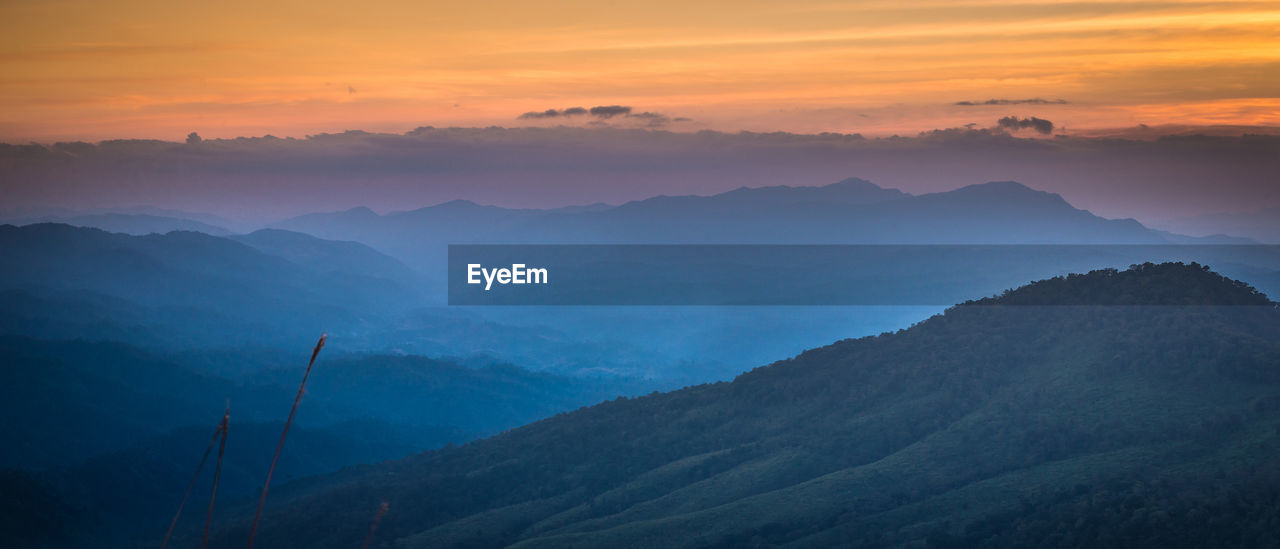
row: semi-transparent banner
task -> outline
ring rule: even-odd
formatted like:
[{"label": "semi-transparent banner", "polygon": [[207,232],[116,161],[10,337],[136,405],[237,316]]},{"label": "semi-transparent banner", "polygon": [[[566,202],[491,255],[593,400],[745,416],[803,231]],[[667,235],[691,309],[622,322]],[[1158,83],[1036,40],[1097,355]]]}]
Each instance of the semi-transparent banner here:
[{"label": "semi-transparent banner", "polygon": [[484,245],[450,245],[448,251],[448,300],[450,305],[947,305],[989,296],[1039,279],[1106,268],[1125,269],[1133,264],[1170,262],[1201,263],[1226,276],[1246,280],[1273,297],[1280,288],[1280,246],[1268,245],[717,245]]}]

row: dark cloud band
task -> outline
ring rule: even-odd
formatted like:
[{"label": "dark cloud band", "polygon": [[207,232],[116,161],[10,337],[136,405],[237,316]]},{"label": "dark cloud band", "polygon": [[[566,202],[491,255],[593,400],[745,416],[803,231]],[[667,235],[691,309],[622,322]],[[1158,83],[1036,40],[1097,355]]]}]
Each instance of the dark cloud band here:
[{"label": "dark cloud band", "polygon": [[556,109],[550,109],[543,111],[532,111],[524,113],[516,118],[522,120],[559,118],[583,115],[589,115],[598,119],[589,124],[593,125],[604,125],[606,120],[617,118],[632,119],[642,121],[647,127],[661,127],[673,122],[688,122],[692,120],[685,117],[672,118],[662,113],[645,111],[641,112],[635,112],[633,107],[622,105],[609,105],[605,106],[596,106],[589,109],[581,107],[573,107],[560,110]]},{"label": "dark cloud band", "polygon": [[1069,104],[1069,102],[1063,99],[1055,99],[1051,100],[1040,98],[1030,98],[1028,99],[989,99],[985,101],[958,101],[953,105],[962,106],[994,106],[1017,105],[1027,104],[1046,105],[1058,105]]},{"label": "dark cloud band", "polygon": [[517,119],[540,119],[566,117],[587,114],[587,109],[580,107],[572,107],[561,110],[553,109],[548,109],[544,111],[533,111],[524,113],[517,117]]},{"label": "dark cloud band", "polygon": [[590,115],[605,119],[611,118],[617,116],[626,116],[630,115],[632,111],[632,107],[628,106],[614,105],[609,106],[597,106],[590,109]]},{"label": "dark cloud band", "polygon": [[1019,118],[1015,116],[1007,116],[998,120],[997,124],[999,128],[1015,131],[1030,128],[1042,134],[1051,134],[1054,128],[1054,124],[1048,120],[1035,117],[1023,118]]}]

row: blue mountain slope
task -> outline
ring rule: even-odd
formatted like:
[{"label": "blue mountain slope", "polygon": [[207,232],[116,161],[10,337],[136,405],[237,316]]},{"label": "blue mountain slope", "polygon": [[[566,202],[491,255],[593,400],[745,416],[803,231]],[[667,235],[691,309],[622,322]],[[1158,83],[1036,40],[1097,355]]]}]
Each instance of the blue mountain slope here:
[{"label": "blue mountain slope", "polygon": [[[87,313],[117,327],[105,331],[118,334],[126,326],[163,332],[177,346],[208,346],[283,343],[287,346],[303,344],[325,329],[347,337],[367,331],[377,321],[422,305],[422,292],[404,266],[359,244],[326,242],[305,235],[276,232],[237,237],[260,248],[235,240],[192,232],[134,236],[56,224],[39,224],[20,227],[0,226],[0,254],[6,258],[6,268],[0,271],[0,289],[8,306],[0,310],[0,320],[29,335],[47,335],[26,330],[84,324],[74,313]],[[42,308],[36,303],[63,304]]]}]

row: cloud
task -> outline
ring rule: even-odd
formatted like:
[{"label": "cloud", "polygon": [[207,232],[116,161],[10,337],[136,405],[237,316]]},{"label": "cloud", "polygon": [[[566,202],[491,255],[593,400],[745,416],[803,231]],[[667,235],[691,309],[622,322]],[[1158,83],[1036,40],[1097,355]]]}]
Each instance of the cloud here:
[{"label": "cloud", "polygon": [[545,111],[540,112],[534,111],[526,112],[518,116],[517,119],[537,119],[558,117],[562,115],[559,110],[553,109],[548,109]]},{"label": "cloud", "polygon": [[1022,129],[1030,128],[1042,134],[1051,134],[1054,128],[1054,124],[1049,120],[1033,117],[1021,119],[1015,116],[1007,116],[998,120],[997,127],[1015,131]]},{"label": "cloud", "polygon": [[524,113],[517,117],[517,119],[541,119],[573,116],[585,114],[588,112],[585,108],[579,107],[572,107],[561,110],[553,109],[549,109],[540,112],[534,111]]},{"label": "cloud", "polygon": [[662,127],[674,122],[692,122],[691,118],[681,117],[673,118],[665,114],[650,111],[636,112],[633,107],[622,105],[608,105],[606,106],[596,106],[589,109],[578,107],[567,108],[562,110],[550,109],[543,111],[533,111],[524,113],[516,118],[523,120],[557,118],[584,115],[589,115],[597,119],[587,123],[591,126],[602,126],[609,125],[608,121],[616,118],[632,120],[642,122],[645,127]]},{"label": "cloud", "polygon": [[1015,105],[1027,104],[1046,105],[1058,105],[1069,104],[1069,102],[1063,99],[1059,99],[1049,100],[1041,98],[1031,98],[1027,99],[989,99],[985,101],[960,101],[953,104],[959,106],[992,106]]},{"label": "cloud", "polygon": [[647,112],[642,112],[635,114],[627,114],[627,118],[634,118],[643,120],[648,127],[659,127],[668,124],[672,120],[667,116],[659,113]]},{"label": "cloud", "polygon": [[519,115],[516,119],[541,119],[567,117],[589,114],[600,119],[608,119],[617,116],[632,116],[632,106],[612,105],[610,106],[598,106],[587,109],[583,107],[571,107],[560,110],[556,109],[548,109],[544,111],[531,111]]},{"label": "cloud", "polygon": [[609,106],[597,106],[590,109],[590,115],[604,119],[608,119],[620,115],[629,116],[632,111],[632,107],[628,106],[614,105]]}]

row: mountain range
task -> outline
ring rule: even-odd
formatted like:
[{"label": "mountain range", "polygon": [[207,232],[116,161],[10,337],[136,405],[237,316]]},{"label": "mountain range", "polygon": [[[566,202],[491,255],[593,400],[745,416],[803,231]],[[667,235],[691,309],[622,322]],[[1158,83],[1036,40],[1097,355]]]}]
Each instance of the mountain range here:
[{"label": "mountain range", "polygon": [[0,212],[0,222],[19,226],[41,223],[59,223],[82,227],[98,228],[112,232],[139,235],[154,233],[162,234],[176,230],[196,231],[219,236],[253,230],[248,224],[234,221],[212,214],[147,206],[77,209],[57,208],[23,208]]},{"label": "mountain range", "polygon": [[[1251,236],[1270,234],[1255,227],[1270,218],[1260,211],[1246,223],[1241,215],[1214,215],[1168,221],[1159,226],[1207,236],[1192,237],[1148,228],[1132,219],[1105,219],[1071,206],[1059,195],[1035,190],[1013,181],[969,185],[951,191],[914,195],[854,178],[822,186],[779,186],[742,188],[710,196],[659,196],[618,205],[596,204],[545,209],[511,209],[458,200],[412,210],[379,215],[363,206],[340,212],[306,214],[269,225],[334,240],[350,240],[368,244],[419,267],[420,244],[501,242],[678,243],[992,243],[1249,243]],[[10,224],[60,223],[136,235],[190,230],[222,237],[249,226],[213,215],[148,207],[10,213],[6,218]]]},{"label": "mountain range", "polygon": [[410,272],[401,264],[359,244],[326,242],[305,235],[268,231],[230,238],[184,231],[136,236],[57,224],[37,224],[20,227],[0,226],[0,252],[6,259],[6,268],[0,272],[0,298],[5,302],[0,319],[11,333],[43,337],[66,337],[66,333],[181,348],[255,345],[305,342],[324,330],[355,336],[368,331],[373,319],[407,311],[424,302],[421,290],[413,284]]},{"label": "mountain range", "polygon": [[[657,197],[616,206],[601,204],[545,210],[514,210],[459,201],[383,216],[362,208],[331,214],[312,214],[280,223],[286,228],[220,237],[191,232],[130,236],[49,224],[3,228],[3,250],[18,268],[0,275],[0,328],[9,333],[56,339],[83,337],[170,348],[297,348],[325,330],[347,349],[497,359],[537,370],[705,381],[731,376],[751,364],[774,360],[839,336],[901,327],[930,313],[910,310],[793,311],[774,308],[698,310],[444,307],[446,245],[467,242],[658,242],[933,243],[962,242],[1097,243],[1100,247],[1056,248],[938,263],[877,262],[830,283],[875,288],[878,280],[906,284],[906,291],[880,297],[873,303],[945,305],[954,301],[989,295],[1025,281],[1099,267],[1118,267],[1146,261],[1197,261],[1213,264],[1228,276],[1249,279],[1269,293],[1280,291],[1280,254],[1263,247],[1205,246],[1182,248],[1168,244],[1239,242],[1225,237],[1195,240],[1149,229],[1132,220],[1107,220],[1071,206],[1060,197],[1010,182],[974,185],[948,192],[915,196],[855,178],[825,186],[744,188],[712,196]],[[734,332],[769,325],[771,336],[742,341]],[[1146,243],[1150,248],[1117,249],[1116,243]],[[163,209],[149,213],[181,215]]]},{"label": "mountain range", "polygon": [[1165,229],[1194,235],[1198,234],[1225,233],[1253,239],[1257,241],[1274,244],[1280,242],[1280,208],[1273,207],[1253,211],[1209,214],[1160,220],[1152,225]]},{"label": "mountain range", "polygon": [[[732,381],[605,403],[548,419],[480,441],[295,483],[274,490],[257,539],[264,546],[349,547],[364,541],[377,508],[388,507],[371,547],[884,547],[895,546],[1191,547],[1276,545],[1280,477],[1272,465],[1280,441],[1280,317],[1275,304],[1251,287],[1198,266],[1172,263],[1103,270],[1042,281],[989,298],[967,302],[903,331],[838,342],[743,374]],[[225,508],[214,547],[236,547],[244,543],[251,506]]]},{"label": "mountain range", "polygon": [[[0,478],[0,500],[23,497],[23,486],[38,486],[61,522],[57,529],[66,535],[57,545],[108,546],[164,529],[184,486],[226,405],[232,406],[232,432],[219,497],[246,498],[260,487],[286,413],[297,388],[305,356],[252,358],[249,351],[235,357],[253,365],[227,375],[208,373],[207,363],[188,355],[163,355],[116,342],[48,341],[0,335],[0,353],[6,358],[0,373],[0,411],[7,420],[0,427],[0,470],[14,473]],[[306,414],[295,423],[276,478],[291,479],[335,471],[342,467],[403,457],[424,449],[464,442],[608,398],[644,392],[650,385],[612,380],[604,382],[532,372],[507,364],[460,364],[418,356],[355,355],[331,356],[318,364],[302,407]],[[21,508],[0,513],[0,521],[28,513]],[[206,483],[194,497],[208,497]]]},{"label": "mountain range", "polygon": [[[418,274],[400,262],[359,243],[325,240],[299,233],[273,229],[222,237],[183,231],[137,236],[58,224],[37,224],[20,227],[0,226],[0,252],[9,263],[0,276],[0,334],[55,340],[115,341],[169,353],[200,354],[208,372],[221,375],[249,372],[283,351],[306,345],[322,332],[331,334],[331,349],[340,352],[366,352],[455,357],[466,363],[504,362],[535,370],[616,378],[682,376],[705,381],[707,373],[673,371],[692,348],[707,356],[718,338],[706,330],[731,331],[717,312],[648,311],[634,322],[618,311],[600,319],[600,311],[562,311],[559,325],[551,325],[535,313],[514,311],[508,319],[498,312],[433,306]],[[796,336],[814,343],[843,332],[851,323],[834,314],[801,315],[793,311],[777,317],[791,336],[760,342],[773,357],[803,349]],[[717,354],[716,372],[736,373],[755,352],[736,355]],[[907,321],[915,315],[887,314],[862,321],[879,329]],[[815,320],[828,325],[815,332]],[[661,349],[651,344],[663,335]],[[598,320],[581,322],[584,315]]]},{"label": "mountain range", "polygon": [[[636,399],[622,398],[465,445],[282,486],[272,522],[323,520],[340,541],[360,533],[341,505],[384,499],[413,513],[388,515],[385,534],[407,546],[535,544],[633,545],[670,536],[687,546],[957,543],[1017,541],[1028,515],[1075,521],[1083,494],[1194,500],[1214,486],[1203,465],[1243,479],[1272,442],[1265,434],[1273,415],[1274,307],[1252,289],[1196,267],[1163,265],[1051,279],[988,300],[965,304],[902,332],[837,343],[719,383]],[[517,315],[508,307],[483,311],[430,307],[420,272],[366,244],[276,229],[223,237],[185,231],[137,236],[57,224],[0,227],[0,250],[11,266],[0,274],[0,325],[6,357],[7,441],[4,466],[22,468],[0,477],[4,493],[44,503],[5,511],[32,540],[62,529],[121,542],[163,523],[166,497],[190,465],[181,448],[197,444],[229,396],[249,441],[236,455],[262,457],[296,377],[296,357],[282,352],[329,330],[338,358],[309,389],[310,415],[299,425],[299,451],[338,445],[351,450],[287,463],[283,481],[461,442],[612,396],[735,376],[747,368],[752,346],[767,342],[774,356],[846,334],[878,333],[888,317],[904,325],[922,312],[875,311],[882,324],[860,325],[841,310],[591,310]],[[774,202],[773,213],[813,202],[877,205],[917,199],[854,182],[816,189],[750,189],[715,197],[674,197],[629,205],[515,213],[531,226],[631,210],[647,225],[715,211],[728,218],[747,204]],[[976,281],[952,272],[927,274],[979,298],[1036,269],[1053,273],[1077,265],[1116,264],[1129,256],[1089,254],[1024,265],[993,263],[972,267],[995,277]],[[1271,289],[1278,274],[1275,251],[1263,246],[1205,246],[1231,273],[1253,273]],[[230,468],[222,540],[234,540],[260,466],[242,463]],[[1057,478],[1057,470],[1084,477],[1080,494],[1048,480],[1001,495],[1025,501],[1031,515],[987,503],[1002,478]],[[471,344],[490,351],[497,360],[467,351],[456,362],[375,353],[453,354]],[[514,355],[542,368],[553,362],[578,378],[536,373],[501,363]],[[1017,442],[986,463],[971,442],[1000,445],[1011,432]],[[501,209],[456,203],[442,206],[461,225],[474,208],[499,216]],[[892,492],[845,504],[839,494],[854,489]],[[936,478],[909,480],[904,468],[936,468]],[[977,477],[955,473],[939,456],[960,459]],[[1110,467],[1111,454],[1130,457],[1143,467]],[[940,502],[961,502],[975,511],[955,517]],[[1259,494],[1229,490],[1211,497],[1249,500]],[[1170,386],[1182,375],[1193,375],[1195,392]],[[1080,409],[1113,422],[1097,424],[1070,414]],[[627,379],[636,372],[658,372],[659,383]],[[1185,400],[1158,418],[1153,403]],[[1001,412],[1045,407],[1047,418]],[[1188,484],[1170,485],[1174,472],[1191,468]],[[991,185],[970,191],[977,197],[1015,187]],[[675,370],[663,370],[646,356],[675,360]],[[793,515],[773,516],[771,509],[802,505]],[[441,503],[421,506],[423,494],[443,494]],[[1057,212],[1053,195],[1029,194]],[[1227,457],[1208,451],[1209,441],[1226,447]],[[1130,493],[1135,481],[1153,492]],[[1262,488],[1272,479],[1247,475]]]},{"label": "mountain range", "polygon": [[[1276,546],[1279,476],[1269,464],[1280,442],[1280,317],[1273,302],[1237,277],[1273,294],[1280,290],[1280,249],[1222,235],[1194,238],[1149,228],[1131,219],[1105,219],[1015,182],[995,182],[917,196],[850,178],[827,186],[743,188],[711,196],[662,196],[621,204],[520,211],[460,201],[381,215],[365,208],[306,215],[240,235],[220,218],[159,209],[48,213],[47,222],[0,226],[0,350],[5,424],[0,435],[0,529],[15,546],[148,546],[163,528],[213,424],[230,401],[235,425],[220,496],[215,546],[240,546],[284,410],[299,379],[300,354],[324,331],[331,341],[310,384],[268,507],[262,546],[344,547],[366,539],[374,512],[387,504],[373,547],[1135,546]],[[877,254],[902,243],[919,255],[829,272],[821,283],[884,293],[904,287],[927,298],[872,307],[441,307],[445,247],[457,243],[870,244]],[[200,521],[191,513],[179,526],[180,543],[193,543]],[[1210,261],[1224,277],[1198,264],[1142,262]]]},{"label": "mountain range", "polygon": [[610,207],[540,210],[512,210],[459,200],[419,209],[378,215],[365,207],[327,214],[310,214],[278,222],[277,227],[329,239],[361,241],[424,271],[440,267],[443,245],[471,243],[751,243],[812,244],[1137,244],[1247,243],[1251,241],[1221,236],[1194,238],[1149,229],[1133,219],[1108,220],[1071,206],[1061,196],[1035,190],[1015,182],[996,182],[966,186],[951,191],[919,195],[883,188],[862,179],[848,179],[825,186],[743,188],[711,196],[661,196]]}]

